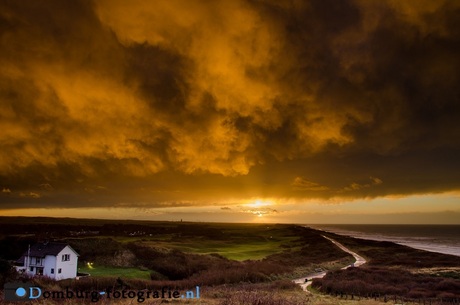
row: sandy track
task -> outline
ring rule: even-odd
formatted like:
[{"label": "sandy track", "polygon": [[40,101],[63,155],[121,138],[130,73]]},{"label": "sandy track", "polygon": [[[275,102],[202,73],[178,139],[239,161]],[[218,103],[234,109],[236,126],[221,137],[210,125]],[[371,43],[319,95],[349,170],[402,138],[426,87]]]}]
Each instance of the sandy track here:
[{"label": "sandy track", "polygon": [[[345,266],[341,269],[345,269],[351,267],[357,267],[362,265],[366,263],[366,260],[361,256],[347,248],[338,242],[330,238],[323,235],[322,236],[330,241],[335,245],[341,249],[341,250],[350,254],[355,258],[355,262],[350,265]],[[327,273],[327,271],[323,271],[323,272],[312,273],[304,277],[294,280],[295,283],[300,285],[303,290],[308,292],[307,287],[312,284],[312,279],[316,278],[320,278],[324,277]],[[306,278],[309,281],[305,282]]]}]

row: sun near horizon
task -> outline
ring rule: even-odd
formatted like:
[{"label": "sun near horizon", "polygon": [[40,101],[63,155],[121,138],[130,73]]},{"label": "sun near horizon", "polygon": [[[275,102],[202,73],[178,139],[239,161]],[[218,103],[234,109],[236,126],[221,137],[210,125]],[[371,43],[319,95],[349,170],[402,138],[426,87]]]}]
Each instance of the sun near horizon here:
[{"label": "sun near horizon", "polygon": [[128,6],[124,1],[103,0],[99,1],[50,1],[38,4],[34,1],[3,1],[0,5],[0,215],[125,219],[289,223],[381,223],[460,224],[460,112],[459,91],[460,75],[458,16],[460,4],[454,1],[332,1],[239,1],[132,1]]}]

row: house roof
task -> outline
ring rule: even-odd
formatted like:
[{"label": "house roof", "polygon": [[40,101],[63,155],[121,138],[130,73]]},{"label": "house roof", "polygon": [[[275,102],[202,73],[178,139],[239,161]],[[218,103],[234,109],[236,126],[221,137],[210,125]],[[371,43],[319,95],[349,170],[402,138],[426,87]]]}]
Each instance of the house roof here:
[{"label": "house roof", "polygon": [[35,257],[44,257],[47,255],[57,256],[64,248],[68,246],[78,257],[78,253],[69,245],[65,243],[51,242],[47,242],[43,243],[37,243],[30,247],[30,253],[29,250],[25,251],[23,255],[20,259],[17,260],[18,263],[24,263],[24,259],[26,256]]}]

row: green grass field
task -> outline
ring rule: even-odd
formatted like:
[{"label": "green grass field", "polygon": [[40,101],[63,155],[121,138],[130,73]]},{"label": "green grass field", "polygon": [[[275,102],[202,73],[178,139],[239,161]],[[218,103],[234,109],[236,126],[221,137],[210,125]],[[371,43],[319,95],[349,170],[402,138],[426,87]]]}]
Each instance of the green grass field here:
[{"label": "green grass field", "polygon": [[164,246],[176,248],[182,251],[199,254],[207,254],[216,253],[229,259],[242,261],[250,259],[254,260],[263,259],[269,255],[281,252],[286,249],[282,246],[294,247],[293,241],[298,237],[291,236],[289,231],[286,227],[280,226],[275,229],[271,226],[261,225],[244,225],[236,226],[215,224],[212,228],[222,232],[226,238],[215,240],[211,240],[207,238],[194,237],[174,238],[168,241],[159,242]]},{"label": "green grass field", "polygon": [[135,268],[120,268],[114,267],[96,266],[92,265],[94,266],[91,268],[87,266],[82,266],[78,268],[78,272],[84,273],[88,273],[92,276],[97,277],[114,277],[131,278],[146,279],[150,279],[150,271],[146,271]]},{"label": "green grass field", "polygon": [[241,261],[250,259],[254,260],[263,259],[269,255],[281,252],[283,249],[281,246],[288,243],[294,239],[284,238],[283,239],[269,240],[271,239],[256,241],[247,241],[243,240],[239,242],[231,241],[220,241],[198,240],[189,240],[182,242],[158,242],[158,241],[147,243],[153,246],[161,246],[167,248],[173,248],[178,249],[184,252],[199,254],[210,254],[215,253],[232,260],[236,260]]}]

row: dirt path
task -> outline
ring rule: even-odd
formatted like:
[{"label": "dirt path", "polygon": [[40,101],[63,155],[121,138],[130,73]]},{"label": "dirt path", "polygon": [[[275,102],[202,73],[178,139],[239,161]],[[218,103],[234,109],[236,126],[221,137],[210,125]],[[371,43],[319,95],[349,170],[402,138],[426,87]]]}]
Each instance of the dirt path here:
[{"label": "dirt path", "polygon": [[[345,269],[349,267],[357,267],[362,265],[366,263],[366,261],[363,257],[352,251],[336,241],[330,238],[323,235],[322,236],[330,241],[335,245],[341,249],[341,250],[350,254],[355,258],[355,262],[342,268],[343,269]],[[321,272],[313,273],[301,278],[294,280],[295,283],[300,285],[303,290],[307,292],[308,292],[307,287],[312,284],[312,279],[316,278],[320,278],[324,277],[327,273],[327,271],[323,271]],[[306,278],[309,281],[305,282]]]}]

